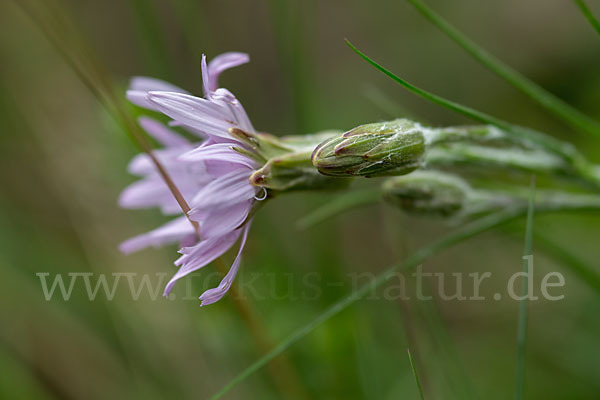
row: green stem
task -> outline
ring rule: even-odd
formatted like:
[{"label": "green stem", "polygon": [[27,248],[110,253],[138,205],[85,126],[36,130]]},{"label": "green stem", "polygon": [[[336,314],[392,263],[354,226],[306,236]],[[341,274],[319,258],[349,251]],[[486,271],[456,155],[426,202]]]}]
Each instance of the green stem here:
[{"label": "green stem", "polygon": [[523,267],[525,274],[522,284],[522,298],[519,305],[519,312],[517,334],[517,360],[516,377],[515,400],[522,400],[524,395],[525,371],[525,352],[527,336],[528,307],[529,289],[528,280],[529,282],[529,266],[532,261],[532,247],[533,225],[533,220],[535,204],[535,175],[532,179],[527,215],[527,219],[525,240],[523,262]]},{"label": "green stem", "polygon": [[[428,156],[428,162],[438,163],[471,162],[483,163],[526,170],[534,173],[538,172],[559,173],[564,176],[571,176],[594,186],[600,186],[600,167],[591,163],[581,156],[570,159],[565,159],[543,143],[533,142],[525,138],[512,135],[491,125],[484,126],[464,126],[424,129],[429,146],[434,149]],[[485,148],[477,145],[485,145],[490,147]]]},{"label": "green stem", "polygon": [[535,150],[531,151],[515,148],[498,148],[479,145],[459,143],[454,143],[432,148],[427,152],[425,160],[427,165],[436,166],[458,165],[496,167],[528,171],[534,173],[541,173],[567,175],[574,175],[580,178],[580,174],[561,158],[555,156],[546,152]]},{"label": "green stem", "polygon": [[[549,212],[562,211],[576,211],[587,212],[600,211],[600,196],[596,195],[578,194],[545,190],[536,190],[534,206],[537,211]],[[476,190],[471,195],[471,203],[466,207],[467,211],[466,217],[483,213],[489,213],[502,209],[520,207],[524,208],[528,207],[529,199],[528,195],[519,190],[511,192],[507,191],[491,190]],[[469,209],[474,211],[469,212]]]}]

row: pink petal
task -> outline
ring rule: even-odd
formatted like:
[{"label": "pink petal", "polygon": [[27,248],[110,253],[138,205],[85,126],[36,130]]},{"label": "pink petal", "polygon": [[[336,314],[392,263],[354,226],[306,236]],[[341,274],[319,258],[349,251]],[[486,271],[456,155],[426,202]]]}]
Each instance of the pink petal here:
[{"label": "pink petal", "polygon": [[233,94],[226,89],[220,88],[214,92],[213,101],[216,102],[221,102],[226,105],[234,117],[234,121],[236,122],[240,129],[249,132],[255,132],[250,120],[242,105]]},{"label": "pink petal", "polygon": [[134,104],[147,109],[158,111],[156,106],[147,99],[148,92],[153,91],[164,91],[182,93],[188,93],[187,91],[169,83],[158,79],[146,77],[133,77],[130,82],[130,86],[127,92],[127,98]]},{"label": "pink petal", "polygon": [[256,167],[256,163],[244,155],[239,153],[231,148],[232,144],[230,143],[219,143],[210,145],[200,146],[194,149],[184,153],[179,158],[180,160],[185,161],[205,162],[206,161],[217,161],[242,165],[251,168]]},{"label": "pink petal", "polygon": [[199,191],[195,196],[192,201],[194,208],[198,207],[205,208],[213,206],[225,206],[235,204],[243,201],[252,199],[255,195],[256,191],[255,187],[251,185],[248,179],[252,170],[245,168],[240,168],[226,175],[220,177],[212,181]]},{"label": "pink petal", "polygon": [[236,125],[230,112],[227,108],[205,99],[184,94],[169,92],[150,92],[147,99],[152,103],[162,112],[176,121],[210,135],[225,137],[230,138],[228,130]]},{"label": "pink petal", "polygon": [[252,201],[245,201],[240,203],[232,205],[207,207],[208,208],[194,208],[189,214],[190,218],[200,223],[200,230],[202,238],[209,238],[223,235],[240,227],[247,218],[252,206]]},{"label": "pink petal", "polygon": [[243,234],[241,243],[236,258],[229,271],[216,288],[206,290],[199,298],[201,301],[201,306],[209,305],[216,302],[222,298],[230,288],[233,281],[239,269],[241,262],[241,255],[246,243],[247,236],[251,223],[249,222],[243,229]]},{"label": "pink petal", "polygon": [[163,212],[168,215],[177,214],[181,213],[181,209],[164,182],[158,175],[156,175],[133,183],[123,190],[119,198],[119,203],[120,207],[130,209],[148,208],[155,207],[160,207]]},{"label": "pink petal", "polygon": [[212,91],[210,87],[210,80],[209,71],[207,66],[206,55],[202,53],[201,66],[201,72],[203,84],[203,89],[205,97],[210,100],[211,99]]},{"label": "pink petal", "polygon": [[[134,182],[123,190],[119,198],[119,205],[124,208],[133,209],[155,207],[160,207],[163,213],[169,215],[177,214],[181,213],[181,209],[168,187],[160,175],[152,170],[145,178]],[[193,199],[196,193],[209,183],[213,178],[207,173],[202,165],[193,164],[189,166],[189,170],[185,170],[172,168],[167,169],[171,177],[185,199]],[[198,170],[198,174],[193,172]]]},{"label": "pink petal", "polygon": [[[200,173],[200,168],[202,168],[202,162],[193,163],[180,161],[179,157],[183,154],[193,149],[193,145],[190,144],[186,147],[176,147],[154,150],[153,154],[170,173],[174,173],[177,171],[189,171],[192,173],[190,165],[193,164],[194,168],[193,173]],[[156,173],[157,171],[155,165],[147,154],[142,153],[135,156],[128,165],[128,170],[131,174],[143,176]]]},{"label": "pink petal", "polygon": [[188,93],[187,91],[181,88],[169,83],[159,79],[148,77],[133,77],[130,82],[129,90],[149,92],[150,91],[163,91],[184,93]]},{"label": "pink petal", "polygon": [[189,141],[185,138],[174,131],[168,128],[163,124],[156,120],[148,117],[140,117],[138,121],[140,125],[144,130],[165,147],[183,147],[191,145]]},{"label": "pink petal", "polygon": [[155,111],[159,111],[158,110],[157,106],[149,101],[147,98],[148,91],[127,90],[126,95],[127,99],[132,103],[140,107],[148,109]]},{"label": "pink petal", "polygon": [[187,236],[194,233],[194,229],[188,219],[184,216],[182,216],[173,220],[154,230],[127,240],[120,245],[120,249],[123,253],[128,254],[142,249],[151,246],[157,247],[163,245],[177,242],[184,239]]},{"label": "pink petal", "polygon": [[192,247],[182,249],[183,255],[174,264],[182,266],[167,284],[164,293],[164,297],[168,296],[174,285],[179,279],[205,266],[223,254],[233,245],[240,235],[241,230],[236,230],[224,236],[204,240]]},{"label": "pink petal", "polygon": [[227,52],[216,57],[209,63],[207,68],[208,82],[208,89],[213,92],[218,89],[218,79],[221,73],[226,70],[249,62],[250,60],[248,54],[237,52]]}]

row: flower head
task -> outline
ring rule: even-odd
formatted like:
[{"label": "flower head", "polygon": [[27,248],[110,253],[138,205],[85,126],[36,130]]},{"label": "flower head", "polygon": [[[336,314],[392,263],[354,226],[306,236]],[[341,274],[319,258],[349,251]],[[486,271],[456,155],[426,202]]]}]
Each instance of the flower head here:
[{"label": "flower head", "polygon": [[[242,252],[251,223],[249,216],[256,202],[266,197],[266,189],[251,185],[249,178],[260,165],[260,157],[252,147],[231,132],[255,135],[255,131],[242,105],[232,93],[218,86],[218,76],[226,69],[248,62],[248,55],[241,53],[224,53],[207,64],[206,57],[202,57],[202,73],[204,97],[196,97],[177,87],[151,78],[133,78],[127,97],[136,105],[165,114],[172,119],[170,126],[179,126],[205,141],[192,142],[160,123],[148,118],[140,118],[140,125],[164,147],[154,153],[191,207],[187,217],[180,209],[147,155],[138,155],[130,162],[129,171],[143,178],[125,189],[120,198],[120,205],[127,208],[159,207],[165,214],[180,216],[159,228],[128,240],[121,245],[122,252],[131,252],[150,246],[157,246],[169,243],[180,243],[182,256],[174,263],[180,268],[166,286],[164,295],[168,296],[177,280],[203,267],[222,255],[241,238],[240,248],[231,269],[217,288],[208,290],[200,296],[201,306],[218,301],[227,292],[240,266]],[[188,218],[198,223],[200,234],[199,238]]]}]

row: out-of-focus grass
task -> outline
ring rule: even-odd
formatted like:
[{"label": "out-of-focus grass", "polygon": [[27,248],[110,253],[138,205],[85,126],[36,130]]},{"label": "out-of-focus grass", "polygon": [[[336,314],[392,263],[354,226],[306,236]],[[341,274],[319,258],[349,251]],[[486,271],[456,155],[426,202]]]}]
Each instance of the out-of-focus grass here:
[{"label": "out-of-focus grass", "polygon": [[526,224],[523,259],[524,269],[525,276],[521,283],[521,299],[519,302],[519,309],[517,329],[517,355],[515,387],[515,399],[520,400],[524,398],[525,388],[526,364],[526,348],[528,332],[529,298],[534,295],[530,290],[529,284],[533,261],[534,256],[532,251],[535,207],[536,185],[536,181],[535,176],[532,176],[530,188]]},{"label": "out-of-focus grass", "polygon": [[[166,398],[206,398],[259,356],[237,315],[231,314],[230,299],[201,310],[196,300],[151,300],[146,294],[133,302],[123,286],[111,300],[88,301],[84,288],[78,285],[70,301],[44,299],[36,272],[143,272],[172,274],[175,249],[150,250],[124,258],[115,248],[120,241],[164,221],[156,212],[130,212],[116,208],[117,193],[134,178],[125,175],[126,162],[136,151],[37,30],[10,2],[0,3],[0,53],[1,189],[0,202],[0,260],[3,276],[0,286],[0,398]],[[441,38],[411,7],[401,2],[282,2],[284,17],[273,15],[273,4],[249,2],[226,3],[179,0],[177,9],[162,2],[147,2],[156,8],[156,24],[164,36],[167,72],[148,59],[138,38],[150,38],[136,29],[137,17],[127,1],[65,3],[123,90],[130,75],[155,74],[198,92],[200,85],[198,54],[205,50],[210,57],[227,50],[249,51],[253,62],[223,75],[222,83],[240,97],[257,128],[277,134],[299,133],[303,129],[345,128],[391,116],[364,96],[364,83],[374,85],[385,95],[437,125],[466,121],[394,89],[343,45],[346,36],[402,69],[408,79],[449,97],[510,120],[571,139],[592,159],[600,160],[599,144],[591,138],[573,136],[567,127],[554,123],[517,93]],[[367,298],[288,350],[310,394],[316,398],[392,398],[418,396],[404,350],[413,348],[425,390],[435,398],[462,398],[467,381],[477,397],[504,399],[512,395],[514,376],[514,335],[517,305],[514,301],[448,302],[385,301]],[[352,289],[351,272],[377,272],[447,230],[439,222],[403,217],[388,208],[372,207],[353,210],[305,231],[295,230],[295,222],[332,198],[327,195],[299,194],[278,199],[260,211],[253,228],[239,281],[253,284],[246,292],[265,320],[272,337],[282,338]],[[600,59],[597,40],[573,4],[559,0],[527,2],[513,0],[482,5],[478,0],[430,1],[431,6],[511,65],[574,106],[598,119]],[[567,283],[563,302],[530,302],[527,398],[594,398],[598,396],[597,369],[600,300],[597,295],[550,258],[540,256],[535,272],[564,271]],[[496,232],[426,261],[425,270],[453,272],[494,271],[494,279],[482,294],[490,298],[520,266],[521,241]],[[567,216],[545,216],[536,221],[536,228],[571,251],[596,273],[598,216]],[[268,376],[261,372],[230,393],[232,398],[278,398]],[[207,287],[206,273],[191,282],[193,295]],[[301,292],[320,289],[321,295],[302,299]],[[397,230],[390,249],[386,224]],[[302,280],[311,272],[319,273],[319,280]],[[185,296],[185,283],[175,293]],[[290,289],[298,296],[283,296]]]},{"label": "out-of-focus grass", "polygon": [[591,26],[595,29],[598,34],[600,35],[600,23],[584,0],[574,0],[574,3],[581,9],[582,13],[586,18],[589,22]]},{"label": "out-of-focus grass", "polygon": [[[576,128],[600,138],[600,124],[538,85],[490,54],[455,28],[420,0],[407,0],[433,24],[441,30],[445,35],[453,40],[478,61],[491,71],[547,109],[552,114],[562,119]],[[583,10],[588,10],[584,6]]]}]

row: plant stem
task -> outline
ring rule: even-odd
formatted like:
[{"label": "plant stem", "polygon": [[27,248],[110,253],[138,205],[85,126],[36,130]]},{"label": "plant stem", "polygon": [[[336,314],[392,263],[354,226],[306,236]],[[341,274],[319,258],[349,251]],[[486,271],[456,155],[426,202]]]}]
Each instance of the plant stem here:
[{"label": "plant stem", "polygon": [[422,388],[416,369],[413,358],[411,354],[410,349],[407,349],[408,356],[411,367],[412,372],[418,389],[419,397],[422,400],[424,400],[423,392]]},{"label": "plant stem", "polygon": [[523,261],[524,277],[522,284],[522,295],[519,307],[519,312],[517,334],[517,362],[516,373],[515,400],[522,400],[524,395],[525,371],[525,355],[527,335],[528,310],[529,288],[529,275],[530,271],[529,267],[533,260],[532,250],[533,222],[535,203],[535,176],[532,176],[531,189],[528,206],[526,230]]}]

